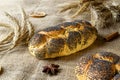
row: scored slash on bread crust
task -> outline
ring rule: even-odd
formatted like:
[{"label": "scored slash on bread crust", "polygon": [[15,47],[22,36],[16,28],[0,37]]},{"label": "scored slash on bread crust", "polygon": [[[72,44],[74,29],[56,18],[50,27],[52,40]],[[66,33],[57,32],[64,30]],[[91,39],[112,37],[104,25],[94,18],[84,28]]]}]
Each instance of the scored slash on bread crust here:
[{"label": "scored slash on bread crust", "polygon": [[114,54],[110,52],[98,52],[100,53],[92,54],[94,55],[89,54],[80,58],[79,62],[75,69],[76,77],[77,75],[78,80],[119,80],[120,78],[120,72],[119,74],[120,70],[120,57],[115,54]]},{"label": "scored slash on bread crust", "polygon": [[32,38],[30,41],[29,45],[29,49],[32,55],[36,56],[39,59],[54,58],[62,56],[66,56],[81,50],[87,48],[89,46],[96,40],[97,36],[97,31],[89,22],[80,20],[78,20],[71,22],[67,22],[60,24],[56,26],[51,27],[43,29],[44,30],[39,30]]}]

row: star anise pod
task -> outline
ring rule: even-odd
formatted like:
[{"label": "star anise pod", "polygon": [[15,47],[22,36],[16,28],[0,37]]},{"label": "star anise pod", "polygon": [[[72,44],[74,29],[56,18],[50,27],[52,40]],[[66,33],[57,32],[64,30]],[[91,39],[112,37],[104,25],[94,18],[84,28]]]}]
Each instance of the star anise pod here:
[{"label": "star anise pod", "polygon": [[60,68],[59,70],[59,65],[53,64],[51,64],[43,67],[43,71],[41,72],[43,72],[50,75],[55,75],[59,72]]}]

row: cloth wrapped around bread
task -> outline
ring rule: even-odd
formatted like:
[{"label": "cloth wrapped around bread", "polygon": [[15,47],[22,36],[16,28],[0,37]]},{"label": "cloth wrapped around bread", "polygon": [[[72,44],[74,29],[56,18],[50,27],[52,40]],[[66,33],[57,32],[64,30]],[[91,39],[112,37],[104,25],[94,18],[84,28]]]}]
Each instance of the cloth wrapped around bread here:
[{"label": "cloth wrapped around bread", "polygon": [[75,69],[76,77],[77,75],[78,80],[120,80],[120,56],[117,56],[117,55],[110,52],[100,52],[92,55],[91,54],[81,57],[78,63],[78,64]]},{"label": "cloth wrapped around bread", "polygon": [[31,54],[35,56],[35,57],[39,59],[54,58],[62,56],[66,56],[74,53],[83,49],[87,48],[89,46],[96,40],[97,36],[97,31],[89,22],[80,20],[75,20],[77,21],[70,22],[66,22],[52,27],[46,28],[42,30],[41,30],[36,33],[35,34],[30,41],[29,46],[29,50]]}]

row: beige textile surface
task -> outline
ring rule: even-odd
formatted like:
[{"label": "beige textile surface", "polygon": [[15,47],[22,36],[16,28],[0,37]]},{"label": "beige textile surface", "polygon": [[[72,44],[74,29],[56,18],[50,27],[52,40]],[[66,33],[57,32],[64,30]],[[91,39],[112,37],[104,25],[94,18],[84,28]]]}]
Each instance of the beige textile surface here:
[{"label": "beige textile surface", "polygon": [[[0,52],[0,64],[4,69],[4,71],[2,75],[0,75],[0,80],[76,80],[76,78],[74,72],[74,68],[80,57],[86,54],[90,54],[95,53],[101,51],[109,51],[114,53],[120,55],[120,37],[110,42],[106,42],[104,43],[99,39],[92,45],[86,49],[75,54],[65,57],[61,57],[56,59],[44,60],[38,60],[30,54],[29,55],[28,47],[26,46],[19,46],[16,48],[6,53]],[[59,6],[64,3],[67,2],[74,1],[72,0],[4,0],[0,0],[0,11],[2,14],[2,11],[6,11],[17,17],[20,16],[20,12],[17,6],[20,5],[24,8],[28,15],[30,12],[34,11],[38,12],[39,11],[43,11],[47,13],[48,14],[46,17],[42,18],[30,18],[30,20],[34,26],[34,27],[36,31],[47,27],[56,25],[66,21],[73,21],[70,17],[72,13],[72,11],[68,10],[67,12],[63,13],[58,13]],[[60,65],[60,69],[62,69],[60,73],[57,74],[59,75],[54,76],[50,76],[43,73],[42,74],[42,70],[43,66],[51,63],[59,64]],[[99,34],[104,35],[114,31],[119,31],[120,34],[120,25],[118,25],[110,28],[108,28],[104,30],[99,30]],[[8,32],[4,31],[1,31],[0,29],[0,38],[2,39],[3,36],[1,35],[4,35]],[[0,21],[6,21],[4,17],[0,15]],[[80,17],[78,17],[74,19],[83,19]]]}]

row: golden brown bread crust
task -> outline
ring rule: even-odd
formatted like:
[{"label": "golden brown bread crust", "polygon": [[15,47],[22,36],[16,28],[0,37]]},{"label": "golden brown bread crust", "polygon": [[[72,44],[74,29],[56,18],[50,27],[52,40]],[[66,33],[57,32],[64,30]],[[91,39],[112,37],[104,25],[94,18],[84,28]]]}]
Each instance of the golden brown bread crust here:
[{"label": "golden brown bread crust", "polygon": [[75,69],[76,77],[77,75],[78,80],[116,80],[120,79],[120,73],[119,75],[120,69],[120,57],[115,54],[114,54],[110,52],[100,52],[92,55],[88,55],[81,57],[78,64]]},{"label": "golden brown bread crust", "polygon": [[35,56],[39,59],[53,58],[63,56],[69,55],[83,49],[88,47],[89,46],[96,40],[97,36],[97,32],[96,30],[89,22],[80,20],[77,20],[73,22],[66,22],[53,27],[50,27],[39,31],[34,35],[30,41],[29,48],[31,54]]}]

